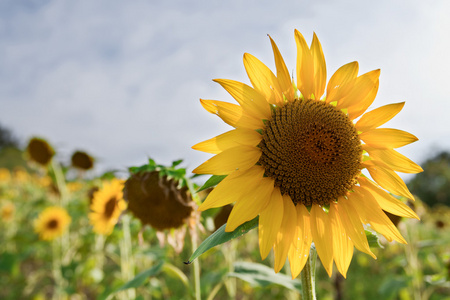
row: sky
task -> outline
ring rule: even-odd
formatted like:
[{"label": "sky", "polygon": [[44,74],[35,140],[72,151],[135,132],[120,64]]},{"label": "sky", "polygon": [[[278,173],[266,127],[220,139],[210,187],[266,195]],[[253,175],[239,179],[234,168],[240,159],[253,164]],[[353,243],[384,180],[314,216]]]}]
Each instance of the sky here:
[{"label": "sky", "polygon": [[419,141],[398,150],[419,164],[440,150],[450,150],[450,99],[447,91],[450,65],[450,1],[386,0],[375,1],[353,0],[343,1],[321,0],[310,1],[222,0],[173,1],[63,0],[1,0],[0,5],[0,124],[12,130],[24,143],[33,136],[44,137],[57,150],[59,160],[68,163],[73,152],[79,150],[86,151],[97,159],[96,172],[112,169],[125,170],[130,166],[145,164],[149,156],[164,165],[178,159],[184,159],[183,165],[190,171],[212,155],[191,150],[192,145],[232,129],[218,118],[204,111],[199,102],[200,98],[235,102],[212,78],[232,79],[250,84],[241,59],[245,52],[252,53],[274,71],[273,55],[268,35],[275,40],[291,72],[295,70],[296,49],[293,29],[298,29],[310,42],[314,31],[321,42],[327,64],[328,79],[342,65],[355,60],[359,62],[361,73],[381,68],[380,86],[376,100],[369,110],[386,104],[407,101],[403,111],[384,126],[405,130],[417,136]]}]

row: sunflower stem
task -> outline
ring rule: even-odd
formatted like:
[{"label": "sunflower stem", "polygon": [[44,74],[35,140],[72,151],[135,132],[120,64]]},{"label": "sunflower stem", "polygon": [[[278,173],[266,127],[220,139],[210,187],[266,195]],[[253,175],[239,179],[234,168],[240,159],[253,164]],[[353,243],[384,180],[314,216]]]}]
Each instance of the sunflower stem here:
[{"label": "sunflower stem", "polygon": [[[131,246],[130,220],[130,218],[128,215],[123,215],[122,218],[123,234],[123,238],[121,242],[120,248],[121,252],[121,265],[122,279],[126,282],[130,281],[134,276],[134,260],[131,254],[132,251]],[[124,291],[125,297],[123,298],[130,299],[135,299],[136,295],[136,292],[134,288],[131,288]]]},{"label": "sunflower stem", "polygon": [[301,272],[302,294],[302,300],[316,300],[315,283],[315,274],[317,253],[315,247],[311,245],[310,253],[305,265]]},{"label": "sunflower stem", "polygon": [[[200,281],[200,267],[199,260],[197,259],[193,261],[194,281],[194,288],[195,298],[197,300],[201,300],[201,291],[200,286],[201,288]],[[197,234],[190,234],[191,238],[192,249],[193,253],[198,247],[197,238]],[[197,230],[197,225],[194,225],[194,226],[193,230]]]}]

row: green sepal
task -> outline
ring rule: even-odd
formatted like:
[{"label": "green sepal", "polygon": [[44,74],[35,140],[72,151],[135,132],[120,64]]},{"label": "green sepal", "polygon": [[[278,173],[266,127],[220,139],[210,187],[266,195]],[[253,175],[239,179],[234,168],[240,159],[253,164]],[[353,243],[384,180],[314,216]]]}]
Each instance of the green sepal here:
[{"label": "green sepal", "polygon": [[216,246],[224,243],[241,236],[245,234],[258,226],[259,216],[237,227],[234,231],[230,232],[225,232],[226,224],[222,226],[202,242],[198,248],[194,252],[189,259],[185,264],[190,264],[198,257],[210,249]]},{"label": "green sepal", "polygon": [[205,183],[204,185],[197,190],[197,192],[203,191],[204,190],[215,186],[221,182],[227,175],[212,175]]},{"label": "green sepal", "polygon": [[371,231],[367,230],[365,230],[366,237],[368,241],[369,247],[372,248],[384,248],[381,244],[380,240],[377,234]]}]

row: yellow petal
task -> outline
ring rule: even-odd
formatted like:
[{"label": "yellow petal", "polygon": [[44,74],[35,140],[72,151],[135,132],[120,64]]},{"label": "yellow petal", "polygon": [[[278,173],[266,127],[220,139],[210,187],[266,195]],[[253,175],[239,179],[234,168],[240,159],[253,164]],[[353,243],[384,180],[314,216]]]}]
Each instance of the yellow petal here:
[{"label": "yellow petal", "polygon": [[364,141],[368,146],[384,149],[388,148],[389,149],[401,147],[409,144],[418,140],[418,138],[411,134],[407,132],[401,130],[388,128],[378,128],[368,131],[364,132],[359,135],[360,139]]},{"label": "yellow petal", "polygon": [[379,85],[379,81],[377,81],[374,86],[372,90],[367,94],[365,98],[351,106],[347,107],[349,119],[353,120],[363,114],[373,102],[375,99],[378,91]]},{"label": "yellow petal", "polygon": [[333,258],[335,262],[337,268],[342,275],[346,278],[346,274],[352,258],[353,254],[353,243],[350,239],[340,219],[337,208],[338,204],[334,202],[330,204],[329,215],[330,220],[331,224],[333,248]]},{"label": "yellow petal", "polygon": [[336,97],[338,90],[342,87],[346,85],[351,81],[352,81],[357,77],[358,69],[359,69],[358,62],[355,61],[342,66],[333,74],[329,81],[327,88],[327,92],[326,103],[334,102],[338,100]]},{"label": "yellow petal", "polygon": [[283,103],[282,94],[282,89],[279,84],[278,80],[271,70],[259,60],[251,54],[245,53],[244,56],[244,66],[247,72],[249,78],[254,88],[259,92],[264,95],[269,103],[273,104],[277,104],[281,105]]},{"label": "yellow petal", "polygon": [[396,103],[383,106],[366,113],[356,122],[355,126],[357,130],[362,132],[374,129],[386,123],[401,111],[403,107],[405,102]]},{"label": "yellow petal", "polygon": [[368,191],[374,198],[382,209],[390,213],[403,217],[413,218],[420,219],[417,215],[411,208],[401,201],[395,198],[380,188],[372,182],[364,177],[360,177],[359,180],[360,185]]},{"label": "yellow petal", "polygon": [[374,181],[378,183],[381,187],[394,194],[408,198],[414,201],[414,198],[403,181],[395,172],[391,170],[386,167],[384,167],[382,163],[375,161],[366,161],[361,164],[364,167],[366,167]]},{"label": "yellow petal", "polygon": [[254,166],[259,159],[261,155],[261,149],[257,147],[248,146],[244,145],[240,145],[226,150],[216,155],[205,162],[192,171],[193,173],[200,174],[206,174],[225,175],[229,174],[237,169],[244,170]]},{"label": "yellow petal", "polygon": [[387,165],[390,168],[396,171],[406,173],[419,173],[423,171],[423,169],[405,156],[392,149],[380,149],[368,146],[369,145],[362,145],[363,150],[367,151],[371,158],[375,160],[380,161]]},{"label": "yellow petal", "polygon": [[341,99],[337,99],[337,104],[336,108],[340,109],[353,107],[359,105],[366,100],[367,96],[370,95],[373,90],[377,85],[379,80],[380,70],[375,70],[364,74],[360,76],[355,80],[354,84],[351,89],[347,94],[343,94]]},{"label": "yellow petal", "polygon": [[257,146],[262,139],[262,135],[255,131],[243,128],[239,128],[227,132],[208,140],[203,141],[191,147],[196,150],[214,154],[218,154],[225,150],[241,145],[253,146]]},{"label": "yellow petal", "polygon": [[311,208],[310,214],[311,218],[311,231],[314,243],[315,243],[316,249],[320,259],[330,278],[332,274],[333,260],[332,235],[331,236],[330,231],[331,226],[329,217],[327,213],[318,205],[313,204]]},{"label": "yellow petal", "polygon": [[224,79],[216,79],[212,80],[218,83],[240,104],[244,111],[250,115],[260,119],[269,119],[271,115],[270,107],[264,96],[249,86],[243,83],[237,81]]},{"label": "yellow petal", "polygon": [[314,64],[311,52],[302,34],[297,30],[295,30],[295,36],[297,48],[297,87],[305,98],[309,99],[313,98],[311,96],[314,92]]},{"label": "yellow petal", "polygon": [[293,240],[288,254],[290,264],[291,274],[293,279],[297,277],[303,268],[309,256],[310,249],[312,241],[311,226],[311,220],[309,212],[303,204],[297,204],[296,207],[297,220],[294,232]]},{"label": "yellow petal", "polygon": [[315,33],[313,35],[313,40],[311,46],[311,52],[314,64],[314,81],[315,79],[314,87],[315,85],[314,93],[315,99],[318,100],[322,97],[325,89],[327,76],[326,69],[326,65],[324,56],[321,45]]},{"label": "yellow petal", "polygon": [[259,214],[266,208],[269,202],[271,194],[274,188],[274,180],[267,178],[262,178],[260,184],[253,188],[248,188],[248,192],[246,196],[235,204],[229,216],[225,231],[230,232],[234,230],[239,226],[244,223],[255,218]]},{"label": "yellow petal", "polygon": [[210,208],[219,207],[238,201],[247,195],[249,189],[252,189],[262,183],[261,180],[265,171],[263,167],[259,166],[254,166],[245,171],[238,170],[233,172],[220,182],[212,191],[198,209],[200,212]]},{"label": "yellow petal", "polygon": [[241,127],[251,129],[259,129],[264,127],[263,121],[249,115],[238,105],[233,104],[225,102],[214,100],[208,100],[200,99],[201,105],[209,112],[218,116],[226,123],[236,128]]},{"label": "yellow petal", "polygon": [[348,194],[349,199],[339,198],[338,204],[335,208],[345,229],[345,230],[350,237],[355,247],[359,250],[370,255],[375,259],[377,258],[370,249],[364,229],[360,219],[361,219],[358,211],[360,210],[359,206],[357,211],[351,202],[351,198],[353,197],[353,193]]},{"label": "yellow petal", "polygon": [[366,219],[365,223],[369,223],[374,230],[380,233],[384,236],[389,240],[392,241],[392,239],[405,244],[407,243],[400,233],[396,227],[382,210],[375,199],[373,198],[372,194],[365,189],[360,187],[355,187],[354,197],[354,201],[357,201],[360,206],[364,208],[361,216]]},{"label": "yellow petal", "polygon": [[284,210],[282,222],[279,230],[277,236],[274,246],[274,269],[277,274],[280,271],[285,263],[290,247],[294,238],[295,230],[296,225],[297,227],[297,215],[296,208],[289,196],[285,195],[282,196],[283,202],[283,206]]},{"label": "yellow petal", "polygon": [[269,36],[274,54],[274,56],[277,72],[277,77],[283,94],[289,101],[293,101],[295,96],[293,87],[291,77],[288,70],[286,66],[283,58],[277,46],[270,36]]},{"label": "yellow petal", "polygon": [[264,260],[269,253],[274,243],[279,232],[283,217],[284,208],[283,207],[283,199],[279,188],[274,188],[268,204],[266,208],[260,213],[259,224],[259,229],[258,233],[259,237],[259,242],[261,258]]}]

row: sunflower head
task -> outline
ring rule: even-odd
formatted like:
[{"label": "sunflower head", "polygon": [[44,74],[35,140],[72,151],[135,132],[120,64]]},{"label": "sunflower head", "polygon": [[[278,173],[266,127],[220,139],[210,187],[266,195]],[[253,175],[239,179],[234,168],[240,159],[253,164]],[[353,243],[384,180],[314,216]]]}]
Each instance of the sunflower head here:
[{"label": "sunflower head", "polygon": [[152,171],[150,172],[139,172],[132,175],[125,183],[124,196],[128,203],[128,208],[144,225],[147,224],[160,231],[173,228],[178,228],[184,224],[188,219],[193,211],[194,203],[188,190],[187,186],[179,188],[179,181],[164,175],[160,176],[159,171]]},{"label": "sunflower head", "polygon": [[[199,174],[226,175],[198,209],[203,210],[235,203],[228,219],[226,231],[233,231],[240,225],[259,216],[259,240],[261,257],[265,258],[273,247],[275,256],[275,272],[280,271],[285,261],[289,257],[292,276],[297,277],[306,262],[313,241],[323,265],[331,277],[333,261],[338,270],[345,276],[352,257],[354,247],[374,257],[364,233],[364,226],[369,226],[390,240],[407,243],[383,211],[402,217],[419,218],[410,208],[391,194],[414,199],[408,189],[396,172],[417,173],[423,171],[420,167],[394,149],[404,146],[417,140],[415,136],[405,131],[379,127],[399,113],[405,103],[390,104],[365,113],[373,102],[378,91],[380,70],[375,70],[358,76],[358,62],[348,63],[337,70],[327,82],[327,71],[321,45],[315,33],[310,47],[300,32],[295,30],[297,56],[296,81],[292,78],[275,42],[269,36],[274,54],[276,69],[275,73],[250,53],[244,54],[244,65],[252,86],[232,80],[215,79],[239,104],[235,104],[214,100],[201,100],[202,106],[209,112],[218,116],[235,129],[193,146],[194,149],[216,155],[192,171]],[[362,174],[364,168],[370,175],[371,179]]]},{"label": "sunflower head", "polygon": [[49,164],[52,158],[55,154],[55,153],[54,149],[50,146],[46,140],[39,138],[31,138],[26,149],[26,151],[30,159],[31,160],[43,166],[45,166]]},{"label": "sunflower head", "polygon": [[90,207],[91,211],[89,215],[90,222],[93,226],[94,232],[101,234],[108,235],[112,232],[121,214],[126,208],[126,203],[123,199],[123,187],[124,181],[119,179],[114,179],[109,182],[104,183],[103,187],[97,191],[93,193],[93,198]]},{"label": "sunflower head", "polygon": [[65,232],[71,221],[71,218],[68,214],[66,210],[60,207],[49,207],[44,210],[38,217],[34,222],[34,226],[35,230],[39,235],[40,239],[45,240],[52,240],[60,236]]},{"label": "sunflower head", "polygon": [[89,170],[93,168],[94,164],[94,159],[89,155],[85,152],[79,151],[75,151],[77,152],[74,152],[71,158],[71,160],[72,166],[81,170]]}]

